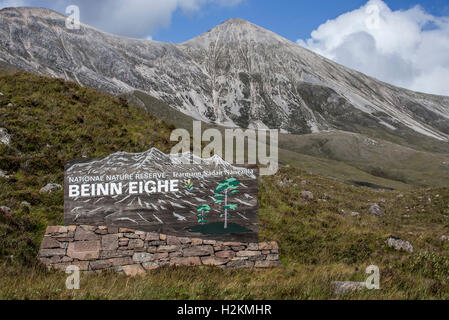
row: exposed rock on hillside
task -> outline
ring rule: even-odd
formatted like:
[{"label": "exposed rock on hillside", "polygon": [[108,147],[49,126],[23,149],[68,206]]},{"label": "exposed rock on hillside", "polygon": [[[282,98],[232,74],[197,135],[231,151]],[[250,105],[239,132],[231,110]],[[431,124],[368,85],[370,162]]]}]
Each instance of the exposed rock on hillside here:
[{"label": "exposed rock on hillside", "polygon": [[357,291],[361,290],[366,289],[366,285],[365,282],[355,282],[347,281],[345,282],[333,282],[334,290],[334,294],[338,296]]},{"label": "exposed rock on hillside", "polygon": [[137,89],[164,101],[173,107],[195,118],[224,125],[257,128],[278,128],[291,133],[308,133],[336,129],[359,132],[363,129],[376,130],[391,136],[422,135],[445,141],[449,138],[449,98],[412,92],[389,85],[332,62],[272,32],[240,19],[232,19],[189,41],[179,44],[171,44],[145,40],[129,39],[104,33],[85,25],[79,30],[70,31],[65,28],[65,16],[47,9],[33,8],[8,8],[0,11],[0,60],[25,70],[45,75],[65,78],[115,94],[126,93]]},{"label": "exposed rock on hillside", "polygon": [[387,240],[386,242],[387,246],[394,249],[398,251],[405,251],[409,253],[413,253],[414,251],[414,249],[410,242],[406,241],[394,236],[390,236]]},{"label": "exposed rock on hillside", "polygon": [[382,210],[378,204],[376,204],[372,205],[369,209],[369,211],[372,215],[379,216],[384,216],[385,214],[383,210]]},{"label": "exposed rock on hillside", "polygon": [[10,136],[5,128],[0,128],[0,143],[7,145],[5,146],[10,146]]},{"label": "exposed rock on hillside", "polygon": [[51,184],[48,184],[44,187],[40,189],[40,193],[49,193],[62,189],[62,186],[59,184],[49,183]]}]

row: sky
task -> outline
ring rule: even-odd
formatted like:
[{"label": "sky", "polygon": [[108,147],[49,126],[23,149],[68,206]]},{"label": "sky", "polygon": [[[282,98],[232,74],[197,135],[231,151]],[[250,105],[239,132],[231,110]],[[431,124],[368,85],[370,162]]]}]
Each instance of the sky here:
[{"label": "sky", "polygon": [[441,0],[265,0],[87,0],[0,0],[0,7],[11,6],[37,6],[50,8],[63,13],[68,5],[79,5],[81,21],[104,31],[129,37],[144,38],[167,42],[179,43],[190,39],[233,17],[242,18],[272,31],[298,44],[339,63],[362,72],[383,81],[405,88],[429,93],[449,95],[449,10],[449,0]]}]

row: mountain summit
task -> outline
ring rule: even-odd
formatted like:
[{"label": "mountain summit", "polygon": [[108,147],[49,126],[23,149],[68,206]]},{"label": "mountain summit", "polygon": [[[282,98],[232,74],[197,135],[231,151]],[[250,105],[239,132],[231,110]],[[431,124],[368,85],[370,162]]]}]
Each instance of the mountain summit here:
[{"label": "mountain summit", "polygon": [[228,43],[232,43],[244,41],[249,41],[266,45],[282,44],[291,43],[290,41],[270,31],[245,20],[238,18],[232,18],[217,26],[205,33],[185,43],[186,44],[203,44],[218,41],[222,43],[226,42]]},{"label": "mountain summit", "polygon": [[324,58],[270,31],[240,19],[231,19],[195,38],[181,44],[171,44],[153,41],[124,38],[105,33],[83,24],[80,30],[66,30],[64,16],[46,9],[30,8],[11,8],[0,11],[0,60],[28,71],[49,76],[65,78],[115,94],[120,94],[140,90],[165,102],[174,108],[192,117],[211,123],[248,128],[277,128],[286,133],[311,133],[336,129],[360,133],[368,133],[393,140],[402,139],[425,139],[429,137],[443,141],[449,141],[449,98],[413,92],[386,84]]}]

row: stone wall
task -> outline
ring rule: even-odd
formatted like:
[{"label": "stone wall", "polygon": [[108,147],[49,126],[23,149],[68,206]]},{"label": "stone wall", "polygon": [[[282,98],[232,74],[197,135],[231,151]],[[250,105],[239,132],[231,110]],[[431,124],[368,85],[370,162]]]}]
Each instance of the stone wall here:
[{"label": "stone wall", "polygon": [[76,265],[83,271],[93,271],[112,270],[129,275],[134,275],[165,266],[191,266],[210,265],[225,268],[266,268],[280,266],[278,244],[274,242],[253,243],[225,242],[192,238],[182,238],[156,233],[150,233],[114,227],[76,226],[49,226],[42,242],[39,254],[39,260],[50,269],[63,270],[70,265]]}]

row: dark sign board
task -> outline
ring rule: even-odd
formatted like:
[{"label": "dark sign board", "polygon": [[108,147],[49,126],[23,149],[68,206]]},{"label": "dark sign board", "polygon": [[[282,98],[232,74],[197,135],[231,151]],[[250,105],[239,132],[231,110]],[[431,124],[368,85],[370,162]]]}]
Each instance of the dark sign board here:
[{"label": "dark sign board", "polygon": [[189,237],[227,241],[258,242],[258,169],[254,166],[238,167],[230,164],[217,156],[207,159],[201,159],[193,156],[193,163],[186,161],[191,160],[192,154],[168,155],[156,149],[152,149],[146,152],[137,154],[123,153],[115,153],[103,159],[95,159],[71,161],[66,164],[64,190],[64,224],[69,225],[99,225],[124,227],[144,231],[151,231],[181,237]]}]

